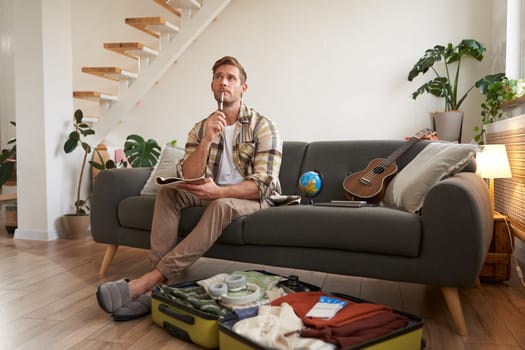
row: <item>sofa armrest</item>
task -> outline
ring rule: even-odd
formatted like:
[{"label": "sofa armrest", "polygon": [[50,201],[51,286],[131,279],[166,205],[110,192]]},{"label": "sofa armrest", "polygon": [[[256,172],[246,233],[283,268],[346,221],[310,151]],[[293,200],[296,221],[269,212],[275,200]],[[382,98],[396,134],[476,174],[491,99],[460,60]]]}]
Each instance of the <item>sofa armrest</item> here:
[{"label": "sofa armrest", "polygon": [[[422,211],[423,236],[421,253],[423,258],[423,263],[427,265],[426,271],[435,271],[429,279],[434,284],[447,286],[470,287],[474,284],[484,263],[489,247],[492,234],[493,218],[488,189],[483,180],[475,173],[462,172],[444,180],[433,186],[426,195]],[[447,276],[443,276],[443,271],[448,271]]]},{"label": "sofa armrest", "polygon": [[91,229],[93,238],[97,243],[119,244],[119,239],[118,234],[120,230],[120,224],[118,220],[118,207],[120,202],[127,197],[139,195],[151,172],[152,168],[120,168],[102,171],[96,177],[90,201],[91,205]]}]

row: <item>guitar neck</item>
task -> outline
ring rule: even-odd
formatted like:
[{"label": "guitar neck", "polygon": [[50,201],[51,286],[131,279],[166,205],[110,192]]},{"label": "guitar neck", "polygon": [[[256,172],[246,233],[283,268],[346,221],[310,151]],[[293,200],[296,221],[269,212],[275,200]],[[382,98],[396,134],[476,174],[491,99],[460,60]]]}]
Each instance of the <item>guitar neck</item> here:
[{"label": "guitar neck", "polygon": [[387,157],[383,162],[386,166],[387,166],[394,162],[402,155],[411,147],[420,140],[416,137],[412,137],[412,138],[399,148]]}]

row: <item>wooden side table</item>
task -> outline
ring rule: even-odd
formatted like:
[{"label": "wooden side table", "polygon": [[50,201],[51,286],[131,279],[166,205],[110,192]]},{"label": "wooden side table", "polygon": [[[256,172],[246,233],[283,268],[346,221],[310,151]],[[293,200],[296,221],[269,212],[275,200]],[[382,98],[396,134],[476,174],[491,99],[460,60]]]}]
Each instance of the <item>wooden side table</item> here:
[{"label": "wooden side table", "polygon": [[510,279],[511,271],[511,257],[512,253],[511,236],[505,220],[508,220],[507,216],[498,213],[494,213],[494,225],[493,234],[488,254],[479,276],[481,281],[492,282],[502,282]]}]

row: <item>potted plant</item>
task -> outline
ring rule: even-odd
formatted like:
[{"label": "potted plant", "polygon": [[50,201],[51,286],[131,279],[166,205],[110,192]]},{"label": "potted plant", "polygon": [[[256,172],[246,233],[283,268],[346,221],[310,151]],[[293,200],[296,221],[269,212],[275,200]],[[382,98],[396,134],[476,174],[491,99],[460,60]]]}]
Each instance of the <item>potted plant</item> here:
[{"label": "potted plant", "polygon": [[[437,45],[430,49],[426,50],[424,56],[419,59],[407,75],[410,82],[420,74],[425,74],[431,69],[435,75],[433,79],[425,83],[412,93],[411,97],[415,99],[419,96],[425,93],[429,93],[435,96],[444,98],[445,104],[444,112],[439,112],[431,113],[438,138],[450,141],[459,141],[461,137],[461,129],[463,116],[463,112],[459,110],[469,93],[475,86],[473,83],[464,93],[458,90],[462,62],[462,58],[469,57],[481,62],[486,49],[481,43],[473,39],[465,39],[455,46],[451,42],[447,46]],[[442,69],[438,70],[436,63],[443,61]]]},{"label": "potted plant", "polygon": [[[79,237],[85,235],[90,221],[88,199],[81,199],[81,189],[88,156],[93,148],[84,140],[89,136],[96,133],[88,123],[83,122],[83,113],[79,108],[74,113],[73,128],[64,144],[63,149],[66,154],[73,152],[80,146],[83,152],[83,156],[78,181],[76,192],[75,209],[74,213],[64,215],[63,220],[66,232],[66,236],[73,238]],[[103,169],[106,165],[90,161],[89,164],[99,169]]]},{"label": "potted plant", "polygon": [[509,79],[502,73],[491,75],[489,75],[476,82],[476,86],[485,97],[485,99],[481,104],[482,125],[473,127],[475,134],[474,139],[478,144],[482,145],[485,143],[484,138],[485,130],[484,126],[494,122],[502,116],[502,112],[500,108],[503,103],[510,101],[517,97],[518,84],[518,80]]}]

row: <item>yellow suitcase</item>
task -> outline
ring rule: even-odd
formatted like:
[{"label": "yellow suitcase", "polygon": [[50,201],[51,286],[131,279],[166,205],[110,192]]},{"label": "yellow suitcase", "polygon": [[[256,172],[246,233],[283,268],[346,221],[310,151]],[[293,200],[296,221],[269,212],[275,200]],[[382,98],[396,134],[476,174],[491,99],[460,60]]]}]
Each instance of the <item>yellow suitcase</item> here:
[{"label": "yellow suitcase", "polygon": [[[217,349],[219,346],[218,331],[218,321],[221,317],[185,305],[177,302],[166,297],[160,292],[160,287],[156,287],[152,293],[152,318],[154,323],[164,328],[174,336],[182,340],[196,344],[206,349]],[[179,284],[173,286],[179,288],[189,288],[198,286],[195,282],[188,282]]]},{"label": "yellow suitcase", "polygon": [[[424,348],[425,344],[422,336],[423,330],[423,321],[416,316],[400,311],[395,310],[393,311],[408,318],[409,322],[406,326],[391,333],[373,340],[347,348],[341,350],[354,350],[358,349],[377,350],[419,350]],[[231,316],[219,321],[219,346],[221,350],[271,350],[260,345],[234,332],[232,328],[237,320]],[[365,302],[364,300],[343,294],[337,293],[331,293],[332,295],[355,302]]]},{"label": "yellow suitcase", "polygon": [[[219,348],[219,322],[223,320],[233,319],[234,316],[232,312],[225,313],[220,316],[210,314],[168,298],[161,291],[161,286],[157,286],[152,292],[152,307],[151,311],[153,322],[158,325],[164,328],[174,336],[182,340],[196,344],[206,349],[215,349]],[[310,291],[319,291],[319,287],[299,281],[297,276],[292,275],[277,284],[288,292],[309,290]],[[184,288],[182,289],[198,287],[196,281],[173,284],[169,287]],[[265,271],[253,270],[254,271],[269,275],[276,275]],[[223,348],[232,350],[236,348]]]}]

